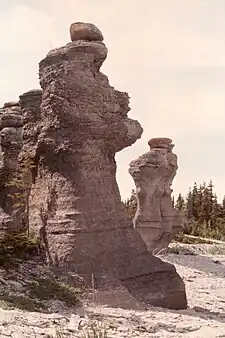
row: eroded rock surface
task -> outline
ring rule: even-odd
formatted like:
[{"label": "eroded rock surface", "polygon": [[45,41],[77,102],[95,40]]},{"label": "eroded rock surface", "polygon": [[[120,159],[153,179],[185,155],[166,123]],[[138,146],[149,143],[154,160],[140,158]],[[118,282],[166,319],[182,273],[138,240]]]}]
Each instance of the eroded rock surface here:
[{"label": "eroded rock surface", "polygon": [[39,133],[41,128],[40,126],[41,122],[41,118],[40,109],[42,98],[42,90],[38,89],[34,90],[31,90],[21,95],[20,96],[20,104],[23,114],[23,121],[24,125],[23,130],[23,147],[21,153],[22,159],[28,151],[31,156],[32,153],[34,157],[36,153],[36,147]]},{"label": "eroded rock surface", "polygon": [[174,146],[171,139],[167,138],[154,138],[149,141],[150,151],[144,154],[130,163],[129,172],[133,178],[136,186],[137,200],[138,203],[137,210],[134,220],[134,227],[139,231],[147,246],[149,251],[166,248],[177,232],[183,229],[185,219],[183,214],[175,209],[172,204],[171,192],[174,190],[170,189],[178,168],[177,161],[177,157],[172,151]]},{"label": "eroded rock surface", "polygon": [[103,36],[100,30],[94,25],[90,23],[87,23],[77,22],[70,25],[70,36],[72,41],[84,40],[91,41],[103,41]]},{"label": "eroded rock surface", "polygon": [[[116,180],[116,170],[115,153],[134,143],[142,135],[142,128],[138,122],[127,117],[130,108],[128,94],[116,90],[110,85],[107,76],[98,71],[107,56],[107,49],[102,41],[101,34],[97,33],[96,38],[90,38],[91,34],[96,34],[97,29],[92,30],[92,25],[79,23],[72,26],[79,28],[74,30],[73,42],[49,52],[40,63],[39,73],[42,90],[42,100],[38,125],[37,141],[29,142],[34,126],[28,123],[25,125],[26,135],[30,135],[28,139],[26,152],[31,151],[37,164],[30,197],[30,228],[43,240],[51,262],[56,265],[74,270],[90,284],[94,282],[94,287],[107,291],[108,287],[125,287],[137,301],[173,308],[186,308],[186,297],[184,284],[173,265],[164,262],[148,253],[146,246],[139,233],[134,229],[124,210]],[[81,26],[89,35],[80,37],[78,32]],[[117,306],[124,306],[118,298]]]},{"label": "eroded rock surface", "polygon": [[17,186],[12,184],[15,172],[19,169],[19,154],[22,147],[22,128],[23,124],[22,113],[20,106],[18,102],[7,102],[0,110],[0,236],[4,235],[7,231],[12,230],[12,231],[17,230],[22,226],[21,221],[21,208],[17,207],[13,197],[17,191]]}]

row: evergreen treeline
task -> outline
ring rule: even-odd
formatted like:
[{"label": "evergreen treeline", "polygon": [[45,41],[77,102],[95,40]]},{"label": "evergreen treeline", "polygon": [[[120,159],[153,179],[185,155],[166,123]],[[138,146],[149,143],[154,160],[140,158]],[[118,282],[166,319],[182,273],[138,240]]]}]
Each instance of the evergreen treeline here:
[{"label": "evergreen treeline", "polygon": [[[222,203],[218,203],[217,197],[213,189],[214,188],[211,179],[208,184],[204,183],[199,185],[199,186],[195,183],[186,196],[179,194],[176,201],[173,196],[173,204],[175,208],[184,212],[187,218],[187,223],[184,229],[184,233],[196,236],[199,236],[213,238],[221,240],[225,240],[225,196],[223,199]],[[131,191],[131,197],[124,202],[125,209],[132,220],[136,211],[137,205],[136,198],[134,189]]]}]

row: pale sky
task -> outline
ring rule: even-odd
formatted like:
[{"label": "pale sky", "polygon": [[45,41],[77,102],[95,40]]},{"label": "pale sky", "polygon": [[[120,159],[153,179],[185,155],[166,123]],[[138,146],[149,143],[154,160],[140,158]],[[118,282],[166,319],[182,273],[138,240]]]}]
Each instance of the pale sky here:
[{"label": "pale sky", "polygon": [[20,94],[31,89],[39,88],[38,77],[38,63],[50,49],[69,43],[69,27],[72,22],[81,21],[92,22],[102,30],[109,53],[101,70],[109,76],[110,83],[119,90],[128,92],[131,97],[129,117],[139,120],[144,129],[143,137],[131,147],[125,149],[117,155],[118,168],[117,177],[123,199],[129,197],[134,182],[127,172],[130,161],[149,150],[146,142],[153,137],[171,137],[176,146],[174,150],[179,158],[179,169],[173,185],[175,196],[180,192],[186,194],[195,180],[199,184],[212,178],[219,199],[225,194],[225,21],[225,0],[76,0],[0,0],[0,72],[1,76],[0,105],[7,101],[17,100]]}]

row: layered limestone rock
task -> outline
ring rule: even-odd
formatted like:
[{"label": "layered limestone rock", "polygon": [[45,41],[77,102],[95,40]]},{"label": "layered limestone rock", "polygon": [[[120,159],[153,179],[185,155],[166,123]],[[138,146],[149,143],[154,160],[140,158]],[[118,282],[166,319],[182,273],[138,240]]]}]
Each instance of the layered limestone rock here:
[{"label": "layered limestone rock", "polygon": [[171,188],[172,183],[178,168],[177,161],[177,157],[172,151],[174,146],[171,139],[167,138],[154,138],[149,141],[150,151],[144,154],[130,163],[129,172],[133,178],[136,186],[137,206],[137,211],[134,220],[134,227],[139,231],[147,246],[149,251],[161,250],[168,247],[168,245],[172,240],[177,232],[181,231],[184,225],[185,219],[184,215],[173,207],[171,195],[173,190]]},{"label": "layered limestone rock", "polygon": [[42,98],[42,90],[37,89],[35,90],[31,90],[21,95],[20,96],[20,104],[23,114],[23,121],[24,125],[23,130],[23,147],[21,153],[21,159],[29,152],[31,158],[35,157],[38,138],[40,132],[41,126],[40,127],[41,122],[41,118],[40,109]]},{"label": "layered limestone rock", "polygon": [[[127,117],[130,108],[128,94],[116,90],[110,85],[107,77],[99,71],[102,64],[107,56],[107,49],[103,42],[97,28],[90,24],[73,24],[71,30],[72,42],[63,47],[52,50],[40,63],[39,73],[41,86],[43,91],[38,135],[36,145],[31,145],[31,152],[35,151],[35,157],[37,165],[30,201],[30,226],[43,240],[51,262],[60,267],[70,267],[85,278],[86,282],[90,283],[94,280],[96,288],[118,287],[130,293],[134,299],[156,305],[177,309],[186,307],[186,297],[184,284],[173,265],[164,262],[149,253],[140,235],[133,227],[124,210],[116,180],[116,170],[115,153],[134,143],[142,135],[142,128],[138,122]],[[27,124],[25,128],[28,134],[31,127]],[[123,306],[118,298],[117,306]]]},{"label": "layered limestone rock", "polygon": [[17,191],[18,187],[13,182],[15,173],[19,168],[19,154],[22,147],[22,131],[23,121],[21,108],[18,102],[9,102],[4,104],[3,108],[0,109],[0,234],[3,235],[8,231],[18,230],[22,227],[21,214],[22,212],[21,207],[17,206],[13,198]]}]

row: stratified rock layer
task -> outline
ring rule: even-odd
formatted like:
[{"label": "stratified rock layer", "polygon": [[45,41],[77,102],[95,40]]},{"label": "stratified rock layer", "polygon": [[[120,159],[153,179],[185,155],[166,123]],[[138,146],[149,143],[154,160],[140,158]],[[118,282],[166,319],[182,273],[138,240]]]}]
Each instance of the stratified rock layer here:
[{"label": "stratified rock layer", "polygon": [[175,209],[172,204],[171,192],[174,190],[170,189],[178,168],[177,161],[177,157],[172,151],[174,146],[171,139],[167,138],[154,138],[149,141],[150,151],[144,154],[130,163],[129,172],[133,178],[136,186],[137,204],[137,211],[134,220],[134,227],[139,231],[147,246],[149,251],[152,251],[156,249],[160,250],[168,247],[168,246],[177,232],[183,229],[185,219],[183,214]]},{"label": "stratified rock layer", "polygon": [[22,128],[23,124],[22,113],[20,106],[18,102],[7,102],[0,110],[0,236],[2,236],[9,231],[19,231],[22,225],[21,222],[21,208],[16,206],[13,197],[17,191],[17,187],[12,184],[15,172],[19,169],[19,154],[22,147]]},{"label": "stratified rock layer", "polygon": [[[85,278],[89,284],[94,279],[96,288],[123,286],[138,300],[152,304],[177,309],[186,307],[186,297],[184,284],[173,265],[163,262],[149,253],[140,235],[132,226],[125,213],[116,180],[116,170],[115,153],[134,143],[142,135],[142,129],[139,123],[128,118],[129,98],[127,94],[116,90],[109,85],[108,78],[98,70],[107,56],[107,49],[101,41],[90,41],[78,40],[51,51],[40,63],[40,83],[43,90],[40,115],[41,121],[35,151],[37,169],[30,201],[30,226],[43,240],[51,262],[62,267],[70,267]],[[123,306],[118,298],[118,306]],[[26,133],[30,132],[27,124]],[[31,145],[31,152],[35,148]]]},{"label": "stratified rock layer", "polygon": [[39,133],[41,128],[40,126],[41,122],[41,118],[40,109],[42,98],[42,90],[39,89],[35,90],[31,90],[21,95],[20,96],[20,105],[23,112],[23,121],[24,125],[23,130],[23,146],[21,158],[29,149],[29,153],[36,154],[36,147]]}]

